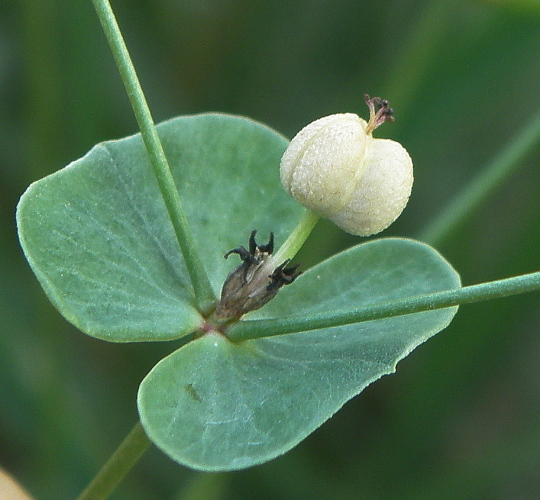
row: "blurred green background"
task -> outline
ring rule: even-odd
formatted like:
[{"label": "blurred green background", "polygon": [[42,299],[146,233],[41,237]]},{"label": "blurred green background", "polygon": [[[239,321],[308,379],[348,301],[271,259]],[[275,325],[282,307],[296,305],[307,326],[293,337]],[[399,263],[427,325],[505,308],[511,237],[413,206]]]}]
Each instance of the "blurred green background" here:
[{"label": "blurred green background", "polygon": [[[367,116],[363,93],[389,98],[397,120],[376,133],[401,141],[415,161],[415,187],[407,210],[384,235],[416,236],[540,109],[540,1],[536,0],[119,0],[112,2],[157,122],[179,114],[219,111],[245,115],[264,122],[289,136],[311,121],[326,114],[348,111]],[[2,0],[0,18],[0,464],[17,477],[37,499],[67,499],[76,497],[136,421],[135,397],[138,384],[155,362],[175,347],[169,343],[116,345],[86,337],[62,319],[45,298],[23,257],[16,238],[13,210],[26,185],[84,155],[94,143],[135,133],[137,127],[90,0]],[[400,363],[396,374],[372,385],[290,453],[267,464],[232,474],[197,474],[170,461],[155,448],[147,453],[112,498],[119,500],[190,499],[331,500],[540,499],[540,295],[532,294],[463,307],[451,326]],[[540,269],[540,145],[522,162],[519,170],[476,212],[437,247],[470,284]],[[317,228],[301,258],[306,266],[359,241],[324,223]]]}]

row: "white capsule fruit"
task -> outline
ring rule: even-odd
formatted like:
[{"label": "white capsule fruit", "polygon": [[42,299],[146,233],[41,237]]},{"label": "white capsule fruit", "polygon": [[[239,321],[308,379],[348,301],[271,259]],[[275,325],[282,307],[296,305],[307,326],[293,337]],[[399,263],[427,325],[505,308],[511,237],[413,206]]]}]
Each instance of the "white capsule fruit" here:
[{"label": "white capsule fruit", "polygon": [[366,95],[366,101],[370,109],[370,119],[368,123],[355,114],[349,113],[332,115],[318,119],[305,127],[293,138],[282,158],[280,167],[281,181],[287,192],[304,206],[320,215],[329,219],[348,233],[361,236],[367,236],[378,233],[390,225],[401,213],[408,201],[413,183],[413,168],[412,161],[406,150],[397,142],[386,139],[376,139],[372,137],[373,130],[385,121],[392,120],[392,111],[388,106],[388,102],[377,98],[371,99]]}]

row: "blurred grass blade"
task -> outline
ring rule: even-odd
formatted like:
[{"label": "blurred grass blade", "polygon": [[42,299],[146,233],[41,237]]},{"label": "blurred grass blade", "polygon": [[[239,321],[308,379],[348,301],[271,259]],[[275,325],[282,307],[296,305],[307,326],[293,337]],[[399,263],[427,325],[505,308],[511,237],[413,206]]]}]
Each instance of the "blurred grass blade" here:
[{"label": "blurred grass blade", "polygon": [[408,38],[399,51],[399,58],[392,68],[391,77],[388,84],[381,95],[391,100],[392,106],[399,110],[399,114],[403,117],[422,83],[430,63],[438,58],[442,42],[451,25],[448,21],[450,15],[455,13],[459,6],[460,0],[435,0],[421,11],[420,17],[415,24],[411,26]]},{"label": "blurred grass blade", "polygon": [[525,157],[540,142],[540,112],[538,112],[500,153],[473,180],[469,182],[450,204],[443,209],[438,217],[431,222],[419,236],[419,239],[429,244],[437,246],[446,239],[463,223],[504,183],[509,176],[517,170]]}]

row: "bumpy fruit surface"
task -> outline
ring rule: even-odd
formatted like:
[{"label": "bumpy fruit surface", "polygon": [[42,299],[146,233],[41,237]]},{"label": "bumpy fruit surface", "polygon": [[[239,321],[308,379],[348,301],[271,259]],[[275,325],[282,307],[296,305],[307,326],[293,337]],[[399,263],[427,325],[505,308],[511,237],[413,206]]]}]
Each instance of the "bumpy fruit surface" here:
[{"label": "bumpy fruit surface", "polygon": [[[368,123],[354,113],[336,114],[318,119],[305,127],[294,137],[282,158],[280,167],[281,181],[287,192],[303,205],[318,214],[331,220],[346,232],[356,235],[367,236],[380,232],[391,224],[401,213],[408,201],[413,183],[413,168],[412,161],[406,150],[398,143],[392,140],[372,138],[372,131],[391,116],[391,111],[387,106],[387,102],[376,98],[370,100],[366,97],[372,115]],[[375,104],[379,104],[379,111],[375,111]]]}]

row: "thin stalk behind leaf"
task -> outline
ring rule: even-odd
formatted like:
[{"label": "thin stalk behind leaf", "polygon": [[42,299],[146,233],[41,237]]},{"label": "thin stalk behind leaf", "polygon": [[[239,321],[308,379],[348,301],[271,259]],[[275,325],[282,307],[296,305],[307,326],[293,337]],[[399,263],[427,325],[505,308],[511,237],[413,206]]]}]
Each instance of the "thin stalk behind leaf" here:
[{"label": "thin stalk behind leaf", "polygon": [[119,70],[135,115],[161,192],[170,217],[191,279],[199,309],[203,312],[207,312],[215,301],[215,296],[201,259],[186,216],[184,211],[164,152],[142,89],[128,51],[108,0],[92,0]]},{"label": "thin stalk behind leaf", "polygon": [[151,444],[139,421],[137,423],[118,448],[105,464],[93,480],[76,500],[103,500],[109,497],[116,487],[148,448]]},{"label": "thin stalk behind leaf", "polygon": [[442,291],[374,305],[348,310],[339,310],[304,316],[242,321],[231,326],[227,332],[227,336],[233,343],[253,339],[339,326],[432,310],[510,296],[528,292],[540,290],[540,271],[524,275],[465,287],[453,290]]}]

